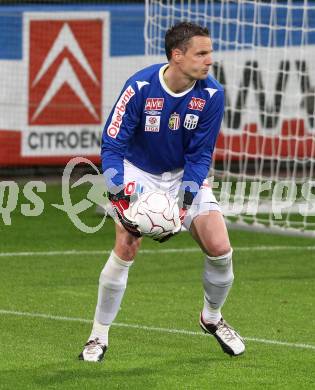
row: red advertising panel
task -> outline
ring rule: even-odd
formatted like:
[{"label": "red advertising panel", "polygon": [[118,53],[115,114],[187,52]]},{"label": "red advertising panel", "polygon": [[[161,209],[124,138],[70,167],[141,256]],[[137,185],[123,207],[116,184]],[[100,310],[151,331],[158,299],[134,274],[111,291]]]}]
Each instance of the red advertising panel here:
[{"label": "red advertising panel", "polygon": [[23,73],[17,76],[22,80],[19,90],[23,93],[23,109],[16,110],[15,127],[8,121],[8,126],[2,125],[0,131],[0,165],[47,164],[61,164],[67,162],[72,156],[83,155],[91,157],[93,161],[98,161],[101,134],[103,122],[104,57],[108,51],[106,38],[109,25],[108,12],[68,13],[24,13],[23,34]]}]

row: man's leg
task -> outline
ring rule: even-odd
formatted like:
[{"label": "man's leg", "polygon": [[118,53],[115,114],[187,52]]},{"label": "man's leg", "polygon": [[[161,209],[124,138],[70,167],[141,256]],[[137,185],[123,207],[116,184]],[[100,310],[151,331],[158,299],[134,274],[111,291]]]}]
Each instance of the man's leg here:
[{"label": "man's leg", "polygon": [[191,233],[193,237],[198,243],[206,255],[203,279],[204,293],[204,306],[200,318],[200,324],[203,330],[214,335],[221,345],[224,351],[231,355],[238,355],[244,352],[245,348],[244,342],[241,338],[222,318],[221,309],[228,295],[234,279],[232,260],[232,252],[227,231],[223,217],[220,211],[211,210],[205,215],[199,215],[194,218],[190,228]]},{"label": "man's leg", "polygon": [[221,317],[221,309],[226,299],[234,279],[232,264],[232,251],[230,244],[226,227],[222,216],[219,211],[210,211],[208,215],[200,215],[195,218],[191,226],[191,234],[206,255],[203,279],[203,283],[205,291],[204,304],[202,315],[205,321],[215,323],[219,321]]},{"label": "man's leg", "polygon": [[101,361],[108,346],[108,334],[110,326],[114,320],[119,310],[122,299],[126,288],[129,269],[133,262],[139,248],[141,242],[141,238],[136,238],[130,234],[121,226],[116,223],[116,240],[114,248],[100,275],[99,282],[98,297],[93,326],[91,334],[85,347],[79,358],[83,360],[92,361]]}]

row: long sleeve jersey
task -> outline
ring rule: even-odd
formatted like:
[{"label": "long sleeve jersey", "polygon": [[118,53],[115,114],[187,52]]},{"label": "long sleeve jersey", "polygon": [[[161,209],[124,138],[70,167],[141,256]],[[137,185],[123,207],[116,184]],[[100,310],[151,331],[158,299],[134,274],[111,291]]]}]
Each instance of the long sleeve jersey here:
[{"label": "long sleeve jersey", "polygon": [[107,184],[111,183],[117,186],[124,184],[124,176],[123,159],[127,160],[137,167],[149,173],[157,174],[182,168],[184,170],[182,183],[195,183],[195,185],[187,189],[195,195],[198,189],[208,174],[216,141],[220,128],[224,110],[224,94],[223,87],[210,75],[204,80],[197,80],[191,88],[181,93],[175,93],[168,88],[163,78],[163,74],[169,64],[156,64],[138,72],[128,79],[108,118],[103,131],[101,156],[103,170]]}]

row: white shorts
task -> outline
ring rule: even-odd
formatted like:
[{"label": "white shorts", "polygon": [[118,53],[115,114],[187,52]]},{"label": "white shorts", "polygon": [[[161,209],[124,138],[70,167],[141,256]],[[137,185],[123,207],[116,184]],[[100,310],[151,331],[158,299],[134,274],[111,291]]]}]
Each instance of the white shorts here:
[{"label": "white shorts", "polygon": [[[168,192],[172,197],[177,198],[183,175],[183,169],[181,169],[161,174],[151,174],[136,167],[128,161],[124,159],[124,173],[125,191],[128,195],[144,193],[145,192],[158,190]],[[189,230],[192,222],[195,217],[202,214],[206,214],[210,211],[221,211],[220,207],[207,181],[205,181],[196,195],[184,221],[184,227]]]}]

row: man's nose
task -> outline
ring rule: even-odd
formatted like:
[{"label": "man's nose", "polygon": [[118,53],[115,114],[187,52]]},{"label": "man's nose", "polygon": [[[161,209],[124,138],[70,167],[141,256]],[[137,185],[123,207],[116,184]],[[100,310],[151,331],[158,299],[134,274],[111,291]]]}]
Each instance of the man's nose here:
[{"label": "man's nose", "polygon": [[212,55],[210,54],[207,56],[206,57],[205,61],[206,65],[211,66],[213,62],[212,57]]}]

